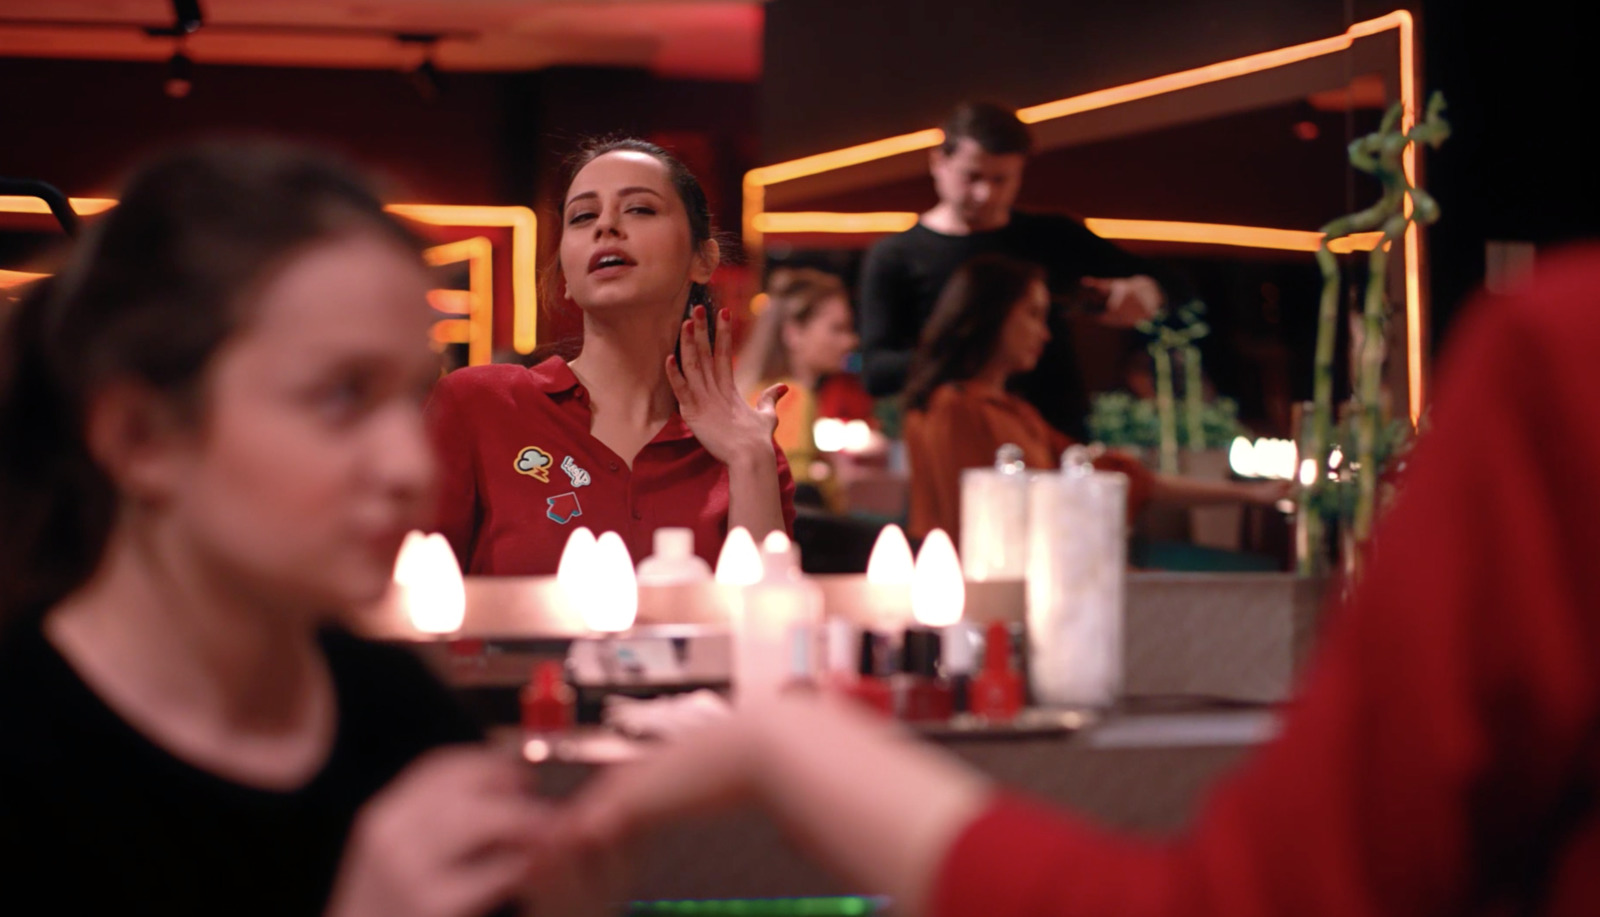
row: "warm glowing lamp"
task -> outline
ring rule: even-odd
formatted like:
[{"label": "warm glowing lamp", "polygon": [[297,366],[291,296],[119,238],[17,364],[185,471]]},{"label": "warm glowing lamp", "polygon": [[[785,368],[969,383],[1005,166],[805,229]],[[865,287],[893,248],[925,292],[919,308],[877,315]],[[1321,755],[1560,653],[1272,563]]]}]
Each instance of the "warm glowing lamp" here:
[{"label": "warm glowing lamp", "polygon": [[760,553],[749,531],[744,526],[736,526],[728,533],[719,556],[714,579],[719,583],[738,586],[754,585],[761,580],[763,573],[763,564]]},{"label": "warm glowing lamp", "polygon": [[577,608],[586,597],[586,584],[594,577],[595,555],[597,544],[595,536],[587,527],[580,526],[571,532],[559,561],[556,575],[558,585],[570,607]]},{"label": "warm glowing lamp", "polygon": [[772,530],[763,540],[761,548],[762,553],[780,555],[788,553],[792,546],[792,541],[783,530]]},{"label": "warm glowing lamp", "polygon": [[944,628],[958,623],[962,617],[965,601],[965,588],[963,576],[956,550],[949,536],[941,529],[935,528],[925,539],[915,561],[911,583],[912,614],[918,624],[931,628]]},{"label": "warm glowing lamp", "polygon": [[607,531],[598,538],[592,556],[592,572],[585,589],[585,600],[582,612],[585,625],[593,631],[610,634],[626,631],[633,625],[638,610],[638,592],[636,576],[631,556],[626,545],[617,533]]},{"label": "warm glowing lamp", "polygon": [[818,452],[839,452],[846,446],[846,425],[837,418],[820,418],[813,425],[813,439]]},{"label": "warm glowing lamp", "polygon": [[1251,441],[1241,435],[1233,440],[1229,450],[1229,466],[1234,473],[1242,477],[1257,477],[1257,469],[1255,452]]},{"label": "warm glowing lamp", "polygon": [[869,559],[866,574],[869,583],[879,585],[905,585],[912,582],[914,567],[913,555],[903,530],[898,525],[888,524],[881,530]]},{"label": "warm glowing lamp", "polygon": [[1300,483],[1304,486],[1309,487],[1316,481],[1317,473],[1316,461],[1308,458],[1300,463],[1299,474]]},{"label": "warm glowing lamp", "polygon": [[846,422],[843,427],[842,446],[842,451],[856,453],[865,452],[872,444],[872,430],[866,421],[857,419]]},{"label": "warm glowing lamp", "polygon": [[445,537],[439,533],[425,535],[418,530],[407,534],[397,558],[393,578],[398,587],[401,605],[413,627],[419,632],[427,634],[448,634],[460,629],[464,621],[466,606],[465,586],[457,560]]}]

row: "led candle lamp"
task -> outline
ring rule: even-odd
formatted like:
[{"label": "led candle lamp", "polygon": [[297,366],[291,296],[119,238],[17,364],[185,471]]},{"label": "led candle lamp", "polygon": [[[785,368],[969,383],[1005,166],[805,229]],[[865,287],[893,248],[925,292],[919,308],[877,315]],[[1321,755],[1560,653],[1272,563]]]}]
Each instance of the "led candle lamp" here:
[{"label": "led candle lamp", "polygon": [[393,578],[397,588],[399,603],[412,628],[418,633],[433,636],[450,634],[460,630],[465,620],[466,608],[465,584],[456,558],[444,536],[413,531],[406,536],[397,558]]}]

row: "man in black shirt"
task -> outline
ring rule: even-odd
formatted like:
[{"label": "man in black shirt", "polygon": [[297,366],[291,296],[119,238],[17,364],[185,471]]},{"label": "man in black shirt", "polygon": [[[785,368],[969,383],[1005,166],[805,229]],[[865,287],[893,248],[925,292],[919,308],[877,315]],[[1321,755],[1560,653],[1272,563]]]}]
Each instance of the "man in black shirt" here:
[{"label": "man in black shirt", "polygon": [[[930,169],[940,201],[909,230],[879,241],[868,253],[863,270],[860,309],[866,387],[875,397],[896,395],[904,386],[911,357],[945,282],[959,266],[979,254],[1002,253],[1044,266],[1055,297],[1085,297],[1104,305],[1103,323],[1128,328],[1160,311],[1170,297],[1146,264],[1066,216],[1013,211],[1032,140],[1027,129],[1012,112],[991,104],[966,104],[944,124],[945,142],[931,153]],[[1057,429],[1082,440],[1088,403],[1063,309],[1055,309],[1051,322],[1052,339],[1036,369],[1019,380],[1018,389]]]}]

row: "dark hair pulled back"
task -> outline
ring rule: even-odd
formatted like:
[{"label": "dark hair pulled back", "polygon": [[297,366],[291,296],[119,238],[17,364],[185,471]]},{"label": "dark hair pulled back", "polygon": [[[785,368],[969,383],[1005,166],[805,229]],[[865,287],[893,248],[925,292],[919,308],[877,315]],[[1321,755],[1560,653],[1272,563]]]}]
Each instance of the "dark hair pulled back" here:
[{"label": "dark hair pulled back", "polygon": [[[692,247],[697,250],[706,242],[717,238],[708,199],[699,180],[679,158],[663,147],[642,139],[630,137],[603,137],[587,141],[569,158],[563,184],[563,200],[556,206],[564,207],[566,192],[581,170],[600,157],[613,152],[637,152],[653,157],[666,168],[669,180],[686,212]],[[550,303],[559,302],[562,279],[559,251],[560,234],[565,231],[562,213],[557,213],[556,253],[550,269],[546,270],[545,300]],[[713,298],[708,284],[691,283],[682,316],[687,319],[696,305],[703,306],[710,315],[714,309]],[[581,348],[581,342],[572,342],[539,349],[539,356],[552,351],[570,357]],[[715,321],[710,321],[708,331],[715,336]]]},{"label": "dark hair pulled back", "polygon": [[155,159],[132,175],[118,205],[100,218],[76,244],[62,273],[33,285],[0,329],[0,620],[47,609],[83,583],[99,564],[116,518],[119,498],[111,478],[90,454],[83,429],[91,399],[111,381],[133,381],[170,401],[183,416],[197,421],[204,402],[204,373],[219,348],[247,321],[251,295],[274,269],[317,240],[363,229],[378,232],[415,251],[418,239],[383,209],[382,202],[355,170],[318,152],[266,142],[214,142],[187,147]]}]

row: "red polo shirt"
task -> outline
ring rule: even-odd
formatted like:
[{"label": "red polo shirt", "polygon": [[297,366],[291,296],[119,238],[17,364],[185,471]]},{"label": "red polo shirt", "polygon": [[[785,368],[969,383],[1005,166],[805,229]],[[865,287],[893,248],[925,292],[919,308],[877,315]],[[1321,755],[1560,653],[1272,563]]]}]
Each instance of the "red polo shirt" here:
[{"label": "red polo shirt", "polygon": [[[636,563],[651,553],[652,531],[668,525],[693,529],[697,553],[714,565],[727,529],[729,494],[727,467],[705,450],[677,412],[635,458],[632,468],[591,433],[590,396],[564,360],[554,356],[532,368],[507,363],[470,367],[446,375],[436,386],[427,407],[428,428],[440,461],[439,500],[435,528],[447,536],[466,574],[553,575],[570,532],[581,525],[597,533],[614,530],[626,541]],[[794,485],[786,462],[775,446],[785,522],[792,531]]]}]

